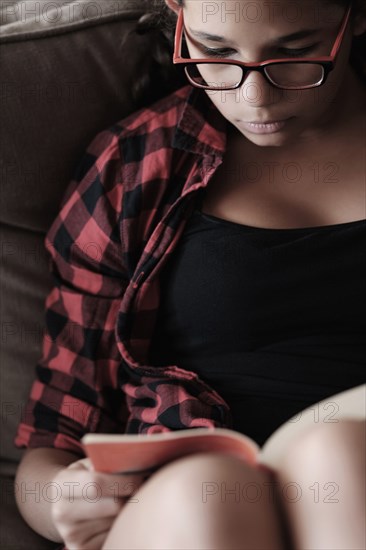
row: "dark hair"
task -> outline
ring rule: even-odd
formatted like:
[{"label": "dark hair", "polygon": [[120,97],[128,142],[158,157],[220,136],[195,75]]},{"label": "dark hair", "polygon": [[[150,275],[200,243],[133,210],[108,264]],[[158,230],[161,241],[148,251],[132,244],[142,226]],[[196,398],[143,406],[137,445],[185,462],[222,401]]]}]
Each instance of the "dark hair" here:
[{"label": "dark hair", "polygon": [[[181,67],[173,65],[172,61],[174,33],[176,20],[176,14],[165,4],[164,0],[151,0],[150,11],[141,16],[135,27],[125,38],[124,44],[132,32],[144,36],[148,42],[149,55],[144,67],[139,67],[139,74],[136,78],[131,90],[134,103],[139,108],[146,105],[188,83],[184,73]],[[350,59],[350,63],[362,80],[366,83],[366,64],[364,54],[366,50],[366,32],[360,36],[353,38]],[[366,18],[366,7],[363,0],[351,0],[357,13],[362,12]],[[329,4],[349,5],[349,0],[323,0]],[[176,0],[178,5],[184,6],[184,0]]]},{"label": "dark hair", "polygon": [[[366,82],[366,63],[365,59],[366,43],[366,32],[361,35],[353,38],[350,56],[350,64],[365,84]],[[337,4],[346,7],[351,3],[353,7],[353,18],[356,14],[360,14],[364,17],[366,17],[366,6],[364,0],[326,0],[328,4]]]},{"label": "dark hair", "polygon": [[[120,45],[120,50],[133,34],[143,35],[144,43],[144,49],[148,54],[143,65],[138,67],[138,71],[130,91],[133,103],[137,109],[144,107],[165,96],[182,86],[188,84],[185,74],[180,66],[172,65],[174,35],[176,19],[174,12],[165,4],[164,0],[149,0],[149,11],[141,16],[134,27],[123,39]],[[183,5],[183,0],[177,0],[179,5]]]}]

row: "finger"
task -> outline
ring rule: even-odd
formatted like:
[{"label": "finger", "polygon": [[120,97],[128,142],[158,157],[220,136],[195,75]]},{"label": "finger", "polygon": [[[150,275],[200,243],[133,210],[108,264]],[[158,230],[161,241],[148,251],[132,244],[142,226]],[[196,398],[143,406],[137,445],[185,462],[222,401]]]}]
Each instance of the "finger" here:
[{"label": "finger", "polygon": [[112,525],[115,520],[115,516],[109,516],[111,517],[95,519],[91,522],[90,520],[82,521],[70,525],[63,530],[62,535],[68,548],[76,548],[92,550],[100,550],[110,530]]},{"label": "finger", "polygon": [[85,550],[87,547],[87,550],[99,550],[102,548],[105,541],[108,535],[109,531],[104,532],[100,533],[94,535],[87,543],[81,546],[82,550]]},{"label": "finger", "polygon": [[86,548],[89,550],[99,550],[102,548],[105,541],[108,535],[108,531],[104,533],[100,533],[96,535],[89,541],[88,540],[87,546],[83,545],[83,550]]},{"label": "finger", "polygon": [[[110,518],[105,518],[105,520],[99,520],[97,528],[95,531],[83,544],[81,548],[91,550],[99,550],[101,549],[116,518],[112,517]],[[83,528],[81,525],[81,529]]]},{"label": "finger", "polygon": [[86,494],[90,496],[90,498],[96,498],[97,496],[104,497],[129,497],[135,493],[140,488],[143,483],[142,479],[134,477],[128,478],[122,478],[119,476],[104,475],[97,472],[95,475],[86,479],[82,477],[79,478],[80,482],[80,487],[78,490],[79,494]]},{"label": "finger", "polygon": [[135,493],[143,483],[143,476],[124,476],[108,474],[97,472],[91,472],[84,469],[78,469],[75,467],[73,472],[72,469],[66,469],[54,480],[58,485],[58,490],[61,494],[62,498],[71,500],[83,497],[84,499],[95,501],[103,497],[129,497]]},{"label": "finger", "polygon": [[97,501],[87,500],[81,497],[69,502],[66,498],[55,511],[55,519],[58,524],[72,524],[87,521],[93,521],[97,519],[104,518],[111,516],[116,517],[119,513],[124,505],[123,499],[117,497],[115,498],[101,498]]},{"label": "finger", "polygon": [[108,474],[100,472],[95,472],[91,473],[89,472],[86,474],[81,473],[77,480],[81,482],[79,493],[87,489],[92,493],[92,485],[96,493],[104,497],[111,496],[128,497],[138,490],[144,482],[144,478],[140,475],[132,475],[124,476],[113,474]]},{"label": "finger", "polygon": [[109,516],[92,519],[94,520],[92,521],[89,520],[91,519],[81,520],[78,523],[79,528],[83,531],[85,526],[85,532],[89,531],[92,536],[98,533],[103,532],[108,529],[109,529],[112,524],[116,519],[117,515],[111,515]]}]

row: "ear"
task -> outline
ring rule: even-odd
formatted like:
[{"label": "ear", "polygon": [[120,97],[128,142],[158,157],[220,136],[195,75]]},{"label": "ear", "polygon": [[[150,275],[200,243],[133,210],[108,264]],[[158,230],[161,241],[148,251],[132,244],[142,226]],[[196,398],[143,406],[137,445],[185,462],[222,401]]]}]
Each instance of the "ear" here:
[{"label": "ear", "polygon": [[181,6],[178,4],[177,0],[165,0],[166,5],[177,14],[178,14],[179,10]]}]

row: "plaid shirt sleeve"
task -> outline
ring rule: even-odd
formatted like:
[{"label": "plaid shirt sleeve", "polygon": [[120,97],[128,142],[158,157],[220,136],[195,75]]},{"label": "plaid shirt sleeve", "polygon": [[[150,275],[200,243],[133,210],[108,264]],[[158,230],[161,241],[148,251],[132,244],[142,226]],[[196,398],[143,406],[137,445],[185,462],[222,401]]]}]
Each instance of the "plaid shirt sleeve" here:
[{"label": "plaid shirt sleeve", "polygon": [[231,427],[231,415],[228,405],[219,394],[197,375],[176,365],[164,366],[149,365],[149,348],[159,308],[160,285],[157,273],[178,242],[195,201],[195,194],[206,185],[208,176],[220,164],[224,148],[225,125],[219,113],[203,94],[187,85],[149,107],[134,113],[97,135],[89,147],[80,166],[63,199],[60,212],[46,235],[45,245],[50,254],[50,264],[54,285],[46,300],[46,326],[41,357],[36,367],[36,377],[13,444],[19,447],[55,447],[85,456],[80,439],[87,432],[110,433],[147,433],[197,427]]},{"label": "plaid shirt sleeve", "polygon": [[60,212],[47,233],[44,243],[50,256],[50,268],[54,284],[45,301],[46,326],[42,347],[42,355],[36,367],[36,376],[14,440],[16,447],[54,447],[85,456],[79,439],[87,432],[123,433],[128,415],[124,397],[117,376],[121,358],[115,339],[115,325],[120,302],[128,283],[127,273],[122,260],[119,220],[122,207],[121,157],[118,138],[111,128],[97,135],[88,148],[62,200]]}]

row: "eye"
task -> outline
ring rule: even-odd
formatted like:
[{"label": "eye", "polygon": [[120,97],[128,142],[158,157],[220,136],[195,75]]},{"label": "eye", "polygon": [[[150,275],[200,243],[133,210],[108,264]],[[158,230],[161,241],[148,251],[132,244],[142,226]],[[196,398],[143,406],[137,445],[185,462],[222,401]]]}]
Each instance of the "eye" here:
[{"label": "eye", "polygon": [[207,47],[203,45],[201,46],[202,52],[206,55],[204,56],[212,57],[216,57],[220,58],[229,57],[230,55],[234,55],[236,53],[235,50],[229,48],[213,49]]},{"label": "eye", "polygon": [[[208,57],[212,57],[221,58],[231,57],[237,53],[234,49],[227,48],[215,49],[209,48],[201,44],[201,49],[204,55]],[[302,48],[290,49],[292,48],[280,48],[281,54],[290,57],[301,57],[305,56],[309,54],[314,50],[315,50],[318,45],[319,44],[315,44],[310,46]]]},{"label": "eye", "polygon": [[285,48],[281,48],[281,53],[289,57],[301,57],[305,56],[310,53],[316,48],[317,44],[314,44],[314,45],[302,48],[295,49]]}]

